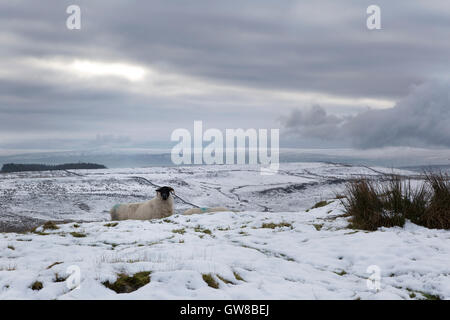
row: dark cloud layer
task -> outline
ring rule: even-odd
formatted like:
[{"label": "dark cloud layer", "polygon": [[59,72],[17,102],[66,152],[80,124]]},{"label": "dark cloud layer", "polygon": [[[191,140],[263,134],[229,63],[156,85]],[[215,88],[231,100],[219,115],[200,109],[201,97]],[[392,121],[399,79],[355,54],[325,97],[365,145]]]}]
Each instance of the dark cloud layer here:
[{"label": "dark cloud layer", "polygon": [[344,140],[359,148],[375,148],[391,146],[450,147],[450,82],[430,82],[414,88],[410,94],[398,102],[393,108],[380,110],[366,110],[351,117],[341,118],[330,115],[320,106],[315,106],[306,111],[295,110],[288,116],[282,119],[284,126],[287,130],[304,138],[317,138],[329,140]]},{"label": "dark cloud layer", "polygon": [[[367,0],[327,1],[221,1],[217,0],[167,1],[78,0],[82,13],[82,30],[71,31],[66,28],[66,9],[73,1],[43,1],[17,0],[0,2],[0,148],[16,144],[22,147],[49,144],[66,148],[81,148],[92,141],[104,144],[122,143],[130,145],[169,139],[171,130],[180,127],[191,127],[193,120],[205,120],[210,126],[259,128],[276,126],[279,115],[298,106],[320,104],[328,113],[316,106],[312,111],[301,109],[294,112],[285,125],[307,137],[330,139],[338,132],[358,147],[389,145],[448,145],[448,117],[437,118],[433,94],[421,91],[422,102],[414,102],[402,127],[392,128],[406,108],[401,101],[393,110],[373,110],[360,113],[349,121],[339,116],[345,108],[363,109],[396,101],[407,95],[413,85],[447,78],[450,73],[449,56],[450,4],[441,0],[397,2],[382,0],[376,1],[382,10],[382,30],[373,32],[366,29],[366,8],[373,3]],[[109,63],[119,62],[141,67],[148,72],[144,82],[134,82],[118,77],[78,77],[72,73],[69,64],[77,59]],[[379,131],[370,126],[363,136],[359,134],[372,119],[384,129]],[[421,111],[421,106],[432,106],[429,112]],[[421,125],[416,118],[423,118]],[[379,135],[383,130],[388,136]]]},{"label": "dark cloud layer", "polygon": [[305,110],[296,109],[287,117],[283,119],[284,125],[288,130],[292,130],[304,137],[308,137],[324,139],[328,139],[332,138],[338,130],[338,126],[343,120],[333,115],[328,114],[325,110],[318,105],[317,105]]}]

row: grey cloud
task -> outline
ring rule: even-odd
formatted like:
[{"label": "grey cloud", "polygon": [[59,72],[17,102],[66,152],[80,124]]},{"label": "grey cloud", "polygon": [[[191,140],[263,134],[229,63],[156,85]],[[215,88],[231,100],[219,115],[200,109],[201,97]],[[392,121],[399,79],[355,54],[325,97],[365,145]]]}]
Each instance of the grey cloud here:
[{"label": "grey cloud", "polygon": [[[373,1],[366,0],[334,1],[237,1],[201,0],[188,2],[159,0],[147,1],[91,0],[77,0],[82,10],[82,30],[70,31],[65,28],[66,7],[74,2],[70,0],[56,1],[51,0],[33,1],[18,0],[0,2],[0,61],[14,61],[23,58],[51,59],[55,57],[101,61],[124,61],[167,72],[192,76],[213,84],[230,84],[240,88],[283,90],[295,93],[313,92],[337,96],[394,100],[406,95],[411,85],[423,83],[434,77],[443,78],[449,75],[450,42],[446,41],[450,27],[450,4],[439,0],[412,0],[406,5],[386,0],[377,1],[382,9],[383,31],[369,32],[365,27],[365,10]],[[0,69],[0,137],[16,135],[16,142],[22,133],[33,134],[73,135],[77,143],[54,141],[56,145],[83,145],[78,140],[90,141],[99,133],[131,137],[130,144],[135,142],[137,137],[145,136],[148,141],[169,136],[173,127],[190,127],[193,120],[202,119],[215,126],[241,127],[272,126],[283,107],[291,107],[290,103],[274,99],[269,102],[254,97],[210,94],[200,97],[143,97],[131,91],[106,88],[101,81],[80,86],[61,80],[64,75],[16,69],[16,64],[5,64]],[[390,122],[385,118],[400,116],[392,112],[372,110],[358,115],[353,122],[331,115],[317,107],[310,112],[303,111],[293,115],[289,129],[313,138],[330,139],[336,135],[349,140],[354,133],[353,144],[361,147],[390,144],[431,144],[448,145],[447,128],[440,122],[436,125],[421,124],[419,137],[409,136],[410,126],[406,123],[395,131],[388,131],[393,141],[369,130],[362,138],[357,136],[362,129],[358,124],[369,123],[373,117],[381,124]],[[8,68],[20,74],[19,79],[1,75]],[[250,99],[254,105],[247,108]],[[422,116],[417,109],[415,115]]]},{"label": "grey cloud", "polygon": [[388,146],[415,146],[428,147],[441,146],[450,147],[450,83],[446,82],[440,83],[433,82],[425,84],[414,89],[411,94],[398,102],[394,108],[385,110],[371,110],[358,114],[348,122],[344,128],[345,132],[352,140],[354,145],[364,148]]},{"label": "grey cloud", "polygon": [[323,108],[316,106],[306,111],[295,110],[288,116],[282,118],[282,122],[287,131],[299,135],[304,138],[318,138],[332,140],[343,140],[347,141],[357,148],[376,148],[390,146],[439,147],[450,147],[450,83],[446,81],[442,82],[433,81],[413,88],[410,94],[398,102],[393,108],[378,110],[370,109],[349,117],[336,117],[327,113]]},{"label": "grey cloud", "polygon": [[343,120],[334,115],[327,114],[327,113],[322,107],[315,105],[307,110],[294,109],[289,117],[282,117],[281,120],[285,128],[298,134],[305,137],[327,139],[332,137],[338,130],[339,125]]},{"label": "grey cloud", "polygon": [[[13,19],[2,20],[2,29],[21,36],[28,41],[17,48],[18,52],[44,56],[49,54],[86,55],[102,58],[123,58],[217,81],[262,88],[280,88],[292,90],[323,91],[341,95],[397,98],[406,93],[409,84],[427,80],[432,70],[450,71],[447,62],[450,45],[445,39],[450,25],[448,18],[450,5],[444,4],[440,7],[424,12],[419,0],[410,2],[407,7],[380,0],[383,16],[384,30],[371,34],[365,27],[365,10],[371,1],[350,1],[337,5],[331,1],[314,4],[295,1],[275,4],[271,1],[258,1],[257,5],[252,1],[198,1],[186,3],[170,3],[166,1],[107,1],[80,1],[83,15],[82,31],[72,33],[64,28],[65,8],[70,2],[49,3],[45,1],[21,7],[14,6]],[[10,4],[3,11],[12,10]]]},{"label": "grey cloud", "polygon": [[130,142],[131,138],[127,136],[122,135],[104,134],[97,134],[96,138],[95,139],[92,143],[93,145],[102,146],[123,145]]}]

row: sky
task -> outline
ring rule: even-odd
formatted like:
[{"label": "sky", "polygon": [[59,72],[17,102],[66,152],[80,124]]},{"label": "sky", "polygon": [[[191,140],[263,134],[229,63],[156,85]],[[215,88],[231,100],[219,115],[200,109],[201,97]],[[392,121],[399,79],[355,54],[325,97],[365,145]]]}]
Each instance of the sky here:
[{"label": "sky", "polygon": [[[161,148],[172,146],[171,133],[178,128],[193,130],[193,120],[202,120],[205,128],[280,129],[280,145],[290,147],[367,149],[397,147],[450,149],[450,2],[438,0],[387,1],[383,0],[313,1],[232,0],[138,1],[98,0],[94,1],[0,0],[0,155],[46,150],[82,150],[104,148]],[[381,8],[381,30],[368,30],[366,8],[375,3]],[[81,8],[81,30],[69,30],[66,25],[68,6],[74,4]]]}]

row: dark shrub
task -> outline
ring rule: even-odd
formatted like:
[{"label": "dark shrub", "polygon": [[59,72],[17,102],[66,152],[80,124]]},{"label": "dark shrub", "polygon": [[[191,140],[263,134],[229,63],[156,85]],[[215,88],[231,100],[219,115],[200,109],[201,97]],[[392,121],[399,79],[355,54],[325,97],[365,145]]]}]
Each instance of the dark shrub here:
[{"label": "dark shrub", "polygon": [[439,174],[426,174],[426,181],[432,190],[432,195],[429,204],[420,220],[420,224],[429,228],[450,229],[450,182],[448,174],[437,173]]},{"label": "dark shrub", "polygon": [[380,227],[404,226],[405,219],[409,219],[414,223],[430,228],[450,229],[450,184],[448,175],[431,173],[427,173],[425,181],[415,187],[411,187],[411,180],[402,180],[400,176],[390,175],[385,183],[377,183],[367,178],[356,179],[347,183],[345,197],[341,200],[347,215],[351,216],[352,227],[367,230],[375,230]]},{"label": "dark shrub", "polygon": [[422,183],[415,189],[411,187],[410,181],[409,180],[406,190],[407,194],[406,198],[410,201],[405,201],[404,206],[405,217],[410,220],[414,223],[420,225],[422,224],[422,218],[426,211],[430,201],[430,198],[432,194],[430,189],[426,183]]},{"label": "dark shrub", "polygon": [[373,181],[365,178],[361,178],[348,183],[346,187],[345,198],[341,199],[347,214],[352,217],[351,219],[352,227],[355,228],[367,230],[375,230],[382,226],[388,227],[398,225],[404,225],[401,223],[399,224],[399,220],[395,212],[390,213],[385,211],[385,205],[381,196],[380,195],[380,187]]}]

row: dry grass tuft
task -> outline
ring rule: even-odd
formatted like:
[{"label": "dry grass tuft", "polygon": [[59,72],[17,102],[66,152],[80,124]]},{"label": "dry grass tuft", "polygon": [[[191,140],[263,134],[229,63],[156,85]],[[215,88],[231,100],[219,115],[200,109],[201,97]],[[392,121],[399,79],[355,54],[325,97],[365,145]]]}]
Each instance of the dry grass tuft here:
[{"label": "dry grass tuft", "polygon": [[373,231],[381,227],[403,226],[406,218],[415,223],[429,228],[450,229],[450,184],[448,175],[440,173],[426,173],[424,182],[414,189],[410,180],[402,180],[400,176],[390,175],[387,182],[382,184],[366,178],[360,178],[349,182],[346,187],[345,198],[341,199],[347,215],[351,216],[351,226],[354,228]]}]

